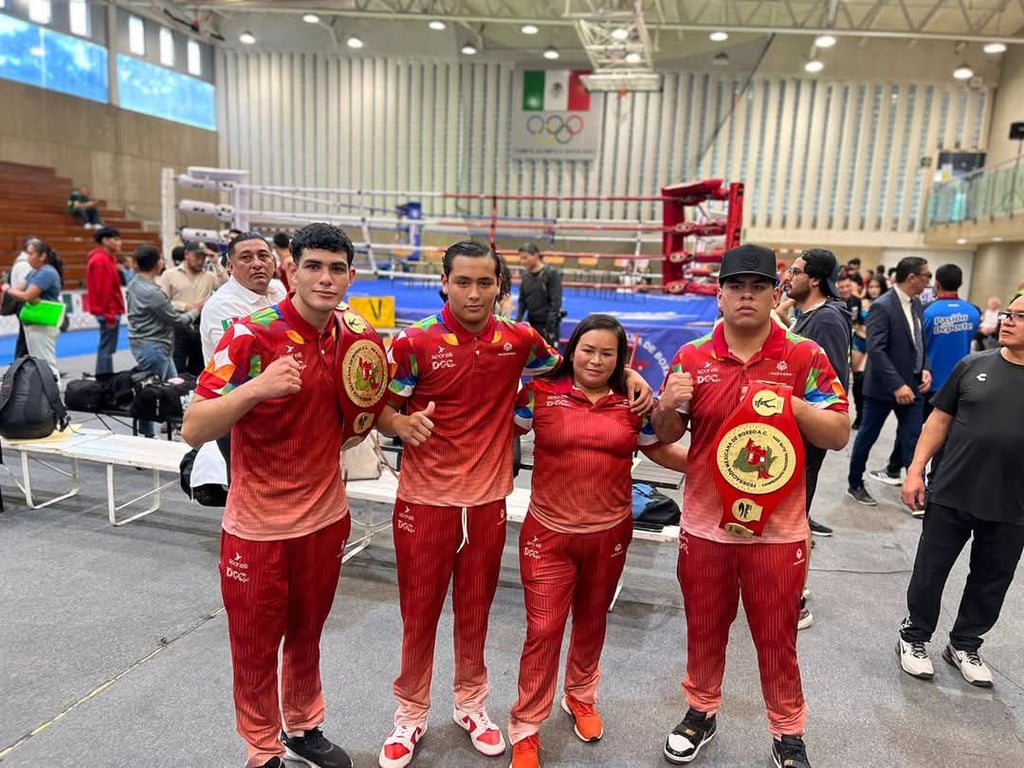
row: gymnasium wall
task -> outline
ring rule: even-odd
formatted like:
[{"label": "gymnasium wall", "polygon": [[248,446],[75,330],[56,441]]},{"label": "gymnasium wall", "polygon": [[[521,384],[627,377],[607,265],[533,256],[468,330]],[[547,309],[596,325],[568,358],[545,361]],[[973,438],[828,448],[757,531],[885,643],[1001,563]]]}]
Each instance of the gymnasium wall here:
[{"label": "gymnasium wall", "polygon": [[[329,53],[246,53],[217,50],[219,151],[221,164],[249,170],[257,183],[335,188],[476,191],[518,194],[653,194],[664,183],[718,175],[747,182],[746,237],[768,244],[810,242],[869,247],[914,247],[920,245],[920,228],[938,147],[983,147],[989,134],[992,93],[988,87],[970,89],[951,81],[888,82],[882,79],[837,81],[769,74],[747,81],[742,73],[666,73],[663,93],[607,94],[601,113],[603,144],[597,161],[510,160],[508,147],[517,69],[500,62],[408,61],[400,58],[354,57]],[[655,204],[604,203],[571,206],[568,216],[657,218]],[[552,216],[554,205],[524,204],[512,215]],[[469,213],[487,213],[489,201],[465,205]],[[931,157],[932,167],[921,167],[921,157]]]},{"label": "gymnasium wall", "polygon": [[[215,165],[217,161],[217,133],[99,103],[0,79],[0,103],[10,107],[0,110],[0,161],[54,167],[59,175],[71,178],[76,185],[88,183],[94,197],[105,199],[111,207],[126,209],[131,217],[160,221],[160,172],[164,166]],[[67,200],[58,200],[55,204],[62,210]]]}]

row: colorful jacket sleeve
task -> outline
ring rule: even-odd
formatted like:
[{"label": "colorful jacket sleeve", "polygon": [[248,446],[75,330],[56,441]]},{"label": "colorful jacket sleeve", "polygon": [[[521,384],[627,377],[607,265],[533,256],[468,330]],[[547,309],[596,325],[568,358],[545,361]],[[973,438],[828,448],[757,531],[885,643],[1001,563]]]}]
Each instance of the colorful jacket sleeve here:
[{"label": "colorful jacket sleeve", "polygon": [[406,401],[410,398],[418,383],[420,366],[414,337],[415,329],[407,328],[395,337],[388,351],[388,358],[391,380],[388,391],[385,396],[387,404],[397,410],[401,409]]},{"label": "colorful jacket sleeve", "polygon": [[536,399],[534,382],[528,381],[520,388],[515,402],[514,413],[514,424],[516,433],[522,435],[532,430],[535,404]]},{"label": "colorful jacket sleeve", "polygon": [[260,374],[263,366],[263,360],[258,348],[257,341],[251,329],[242,323],[235,323],[227,331],[221,339],[211,360],[198,379],[196,393],[207,400],[225,395]]}]

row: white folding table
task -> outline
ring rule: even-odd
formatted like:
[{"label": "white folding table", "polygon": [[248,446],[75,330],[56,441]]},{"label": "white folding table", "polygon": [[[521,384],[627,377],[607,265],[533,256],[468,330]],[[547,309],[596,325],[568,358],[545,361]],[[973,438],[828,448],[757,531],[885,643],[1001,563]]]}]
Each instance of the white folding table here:
[{"label": "white folding table", "polygon": [[[77,460],[67,454],[73,448],[112,435],[107,429],[70,428],[63,433],[36,440],[2,440],[2,447],[19,453],[21,460],[21,480],[4,465],[24,495],[26,504],[31,509],[40,509],[74,496],[78,493],[80,481]],[[66,492],[37,504],[32,491],[31,465],[33,461],[69,479],[69,486]],[[51,463],[54,459],[65,458],[69,460],[70,468],[66,470]]]}]

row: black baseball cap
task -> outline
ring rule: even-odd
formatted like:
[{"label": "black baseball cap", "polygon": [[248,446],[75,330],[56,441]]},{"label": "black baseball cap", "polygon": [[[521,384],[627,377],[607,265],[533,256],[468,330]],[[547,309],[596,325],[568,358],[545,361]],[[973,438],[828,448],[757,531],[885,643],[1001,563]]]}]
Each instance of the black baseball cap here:
[{"label": "black baseball cap", "polygon": [[206,243],[201,241],[189,241],[184,247],[185,252],[198,252],[203,253],[210,250]]},{"label": "black baseball cap", "polygon": [[725,251],[719,272],[719,283],[724,282],[727,278],[739,275],[756,275],[770,280],[777,285],[779,281],[775,254],[772,249],[753,244],[744,244]]},{"label": "black baseball cap", "polygon": [[840,272],[838,261],[832,251],[826,249],[815,248],[802,251],[800,256],[805,263],[803,272],[809,277],[819,279],[822,293],[837,299],[839,295],[836,283],[839,278]]},{"label": "black baseball cap", "polygon": [[121,236],[120,232],[116,228],[105,226],[94,231],[94,241],[99,244],[106,238],[120,238]]}]

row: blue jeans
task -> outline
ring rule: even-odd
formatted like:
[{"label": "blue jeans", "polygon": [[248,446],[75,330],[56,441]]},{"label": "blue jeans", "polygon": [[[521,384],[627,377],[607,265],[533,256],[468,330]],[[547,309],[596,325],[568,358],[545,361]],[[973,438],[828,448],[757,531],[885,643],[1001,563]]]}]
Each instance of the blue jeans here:
[{"label": "blue jeans", "polygon": [[113,328],[108,328],[103,317],[97,317],[100,329],[100,333],[95,372],[97,377],[114,373],[113,364],[113,355],[117,352],[120,321],[120,317],[116,318]]},{"label": "blue jeans", "polygon": [[[173,359],[171,350],[159,344],[151,343],[131,344],[131,351],[141,369],[158,376],[164,381],[177,377],[177,371]],[[161,426],[159,422],[139,421],[139,430],[143,435],[152,437],[158,434]]]},{"label": "blue jeans", "polygon": [[898,423],[899,452],[902,467],[908,467],[912,459],[914,450],[922,429],[924,404],[923,397],[918,393],[913,403],[906,405],[899,405],[894,401],[865,397],[861,424],[852,451],[849,468],[848,485],[851,489],[863,486],[863,478],[869,454],[877,439],[884,423],[890,413],[895,411]]}]

